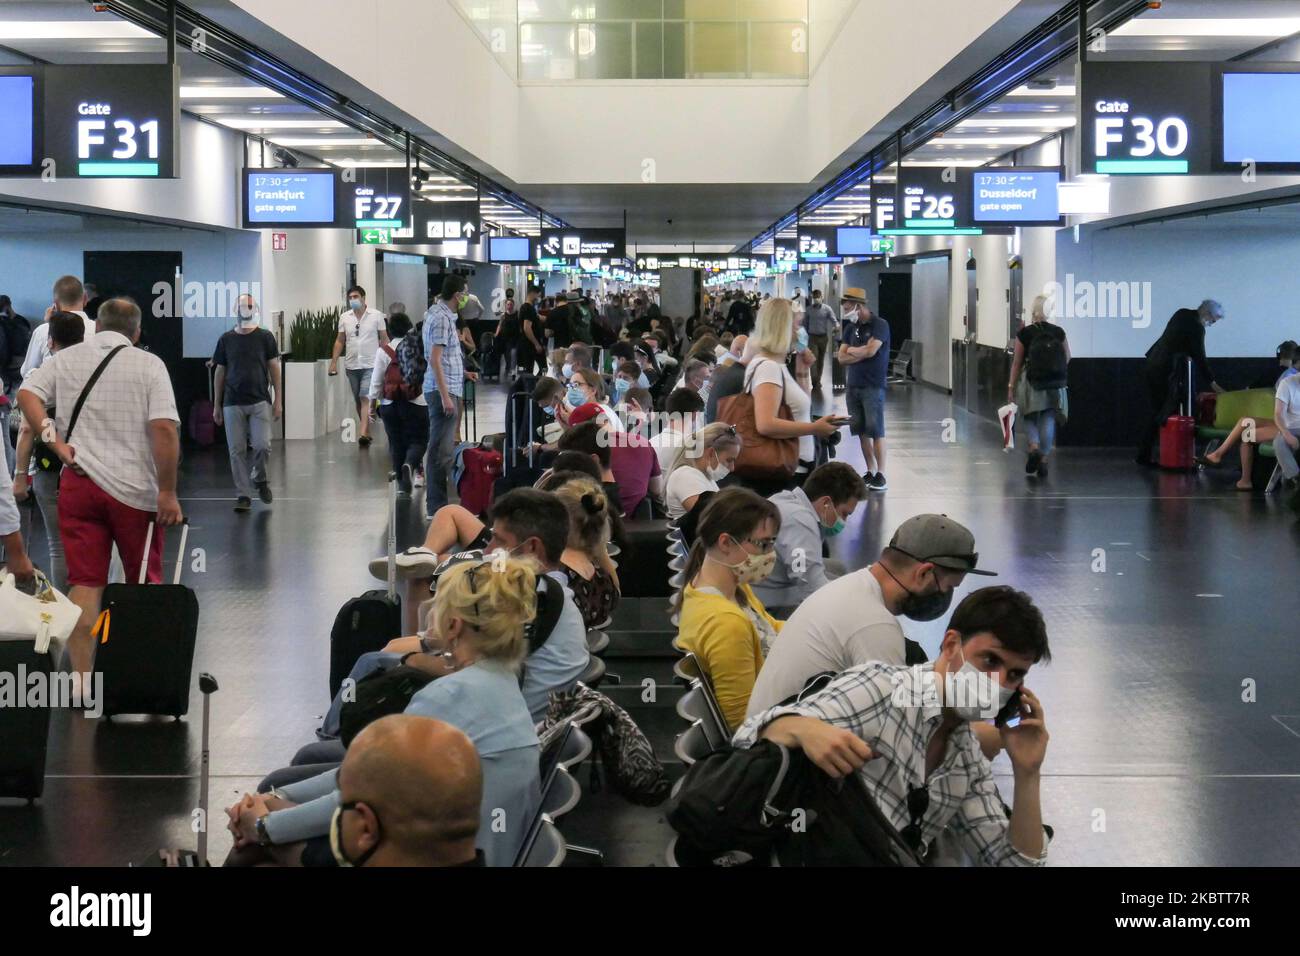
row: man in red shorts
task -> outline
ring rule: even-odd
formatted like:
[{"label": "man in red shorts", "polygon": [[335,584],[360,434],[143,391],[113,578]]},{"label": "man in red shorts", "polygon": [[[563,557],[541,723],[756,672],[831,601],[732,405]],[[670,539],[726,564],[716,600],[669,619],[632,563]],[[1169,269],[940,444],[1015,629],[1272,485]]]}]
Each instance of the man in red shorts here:
[{"label": "man in red shorts", "polygon": [[68,642],[73,672],[89,672],[92,660],[91,630],[99,612],[113,545],[118,547],[129,581],[138,580],[149,523],[158,520],[148,559],[148,581],[160,581],[164,527],[180,523],[183,515],[175,492],[179,454],[178,419],[173,391],[165,365],[156,355],[132,347],[140,336],[141,312],[131,300],[118,297],[100,305],[94,338],[61,350],[26,377],[19,393],[19,404],[30,425],[63,462],[58,502],[59,520],[67,558],[70,597],[83,612]]}]

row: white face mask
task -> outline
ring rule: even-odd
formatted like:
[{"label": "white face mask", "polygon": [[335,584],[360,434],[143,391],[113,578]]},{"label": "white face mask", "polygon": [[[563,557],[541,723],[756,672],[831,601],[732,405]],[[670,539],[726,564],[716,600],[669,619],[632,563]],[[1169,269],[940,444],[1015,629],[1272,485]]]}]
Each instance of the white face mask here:
[{"label": "white face mask", "polygon": [[707,474],[710,479],[716,483],[726,478],[730,473],[730,468],[722,463],[719,455],[715,466],[707,469]]},{"label": "white face mask", "polygon": [[[945,676],[944,703],[960,719],[967,721],[992,719],[1008,702],[1016,690],[998,682],[996,675],[980,671],[963,657],[963,664],[956,674],[949,674]],[[993,703],[992,686],[995,682],[997,687],[997,702]]]}]

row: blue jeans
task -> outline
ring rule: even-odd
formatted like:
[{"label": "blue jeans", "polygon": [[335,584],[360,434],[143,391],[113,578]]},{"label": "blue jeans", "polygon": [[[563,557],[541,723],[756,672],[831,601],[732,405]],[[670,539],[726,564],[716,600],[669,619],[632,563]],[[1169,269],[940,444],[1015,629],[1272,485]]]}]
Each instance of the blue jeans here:
[{"label": "blue jeans", "polygon": [[425,469],[427,513],[431,516],[448,503],[448,484],[455,451],[455,431],[459,414],[460,398],[453,396],[454,409],[450,415],[444,412],[440,395],[437,391],[429,391],[424,394],[428,404],[429,430]]},{"label": "blue jeans", "polygon": [[1052,450],[1055,442],[1056,422],[1056,409],[1049,408],[1035,413],[1025,414],[1024,421],[1026,431],[1030,445],[1037,445],[1043,455],[1048,455]]},{"label": "blue jeans", "polygon": [[873,386],[849,386],[846,393],[846,405],[851,419],[850,430],[851,435],[879,439],[885,437],[885,388]]}]

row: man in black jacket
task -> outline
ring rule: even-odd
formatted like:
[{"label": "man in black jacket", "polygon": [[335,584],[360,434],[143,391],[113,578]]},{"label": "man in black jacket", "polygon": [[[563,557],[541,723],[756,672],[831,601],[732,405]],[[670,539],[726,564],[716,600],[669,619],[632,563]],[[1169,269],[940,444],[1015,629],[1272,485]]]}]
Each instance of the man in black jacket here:
[{"label": "man in black jacket", "polygon": [[[1225,391],[1215,380],[1205,355],[1205,330],[1224,318],[1224,308],[1216,301],[1206,299],[1197,310],[1179,309],[1171,318],[1161,336],[1146,353],[1145,379],[1149,397],[1150,410],[1135,460],[1139,465],[1152,466],[1151,451],[1166,418],[1176,410],[1178,400],[1172,383],[1176,380],[1179,384],[1177,395],[1185,394],[1186,383],[1182,376],[1188,358],[1192,359],[1195,369],[1195,379],[1203,385],[1207,383],[1217,394]],[[1187,414],[1195,414],[1189,408]]]}]

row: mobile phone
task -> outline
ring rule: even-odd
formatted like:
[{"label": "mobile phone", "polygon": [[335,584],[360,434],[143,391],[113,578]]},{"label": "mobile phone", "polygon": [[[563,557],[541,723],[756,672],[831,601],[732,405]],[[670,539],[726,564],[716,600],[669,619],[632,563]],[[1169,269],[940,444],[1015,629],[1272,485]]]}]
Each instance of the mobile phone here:
[{"label": "mobile phone", "polygon": [[1021,702],[1021,690],[1017,689],[1004,707],[1000,709],[994,719],[995,726],[999,728],[1006,727],[1014,728],[1019,725],[1021,718],[1020,712]]}]

